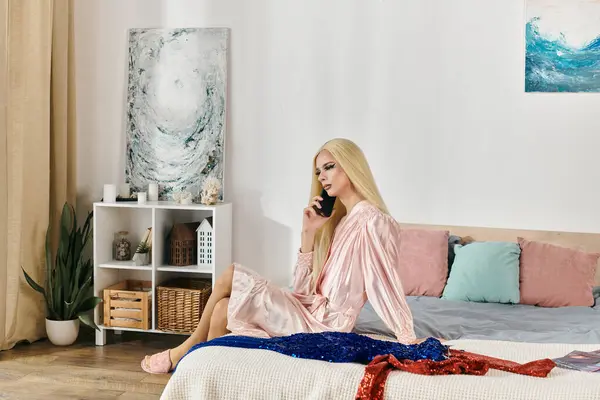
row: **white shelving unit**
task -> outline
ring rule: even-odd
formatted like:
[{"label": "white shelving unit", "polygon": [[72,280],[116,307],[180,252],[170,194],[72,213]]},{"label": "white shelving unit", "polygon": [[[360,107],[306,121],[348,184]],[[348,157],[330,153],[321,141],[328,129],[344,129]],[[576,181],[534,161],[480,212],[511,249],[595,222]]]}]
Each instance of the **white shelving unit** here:
[{"label": "white shelving unit", "polygon": [[[221,203],[211,206],[207,206],[199,204],[181,205],[174,202],[161,201],[142,204],[136,202],[94,203],[93,231],[94,289],[95,295],[102,298],[104,289],[119,282],[130,279],[152,281],[152,296],[151,328],[147,330],[116,327],[107,327],[103,325],[103,303],[96,307],[94,314],[96,324],[100,327],[100,332],[96,331],[96,345],[106,345],[106,334],[108,330],[151,332],[152,333],[171,333],[157,330],[156,287],[169,280],[175,278],[192,276],[212,279],[213,288],[216,279],[224,269],[232,263],[232,203]],[[167,244],[166,239],[174,223],[201,222],[208,217],[212,217],[213,230],[212,247],[212,263],[187,266],[169,266],[166,259]],[[136,266],[133,261],[114,261],[113,256],[113,246],[115,234],[120,231],[128,231],[133,253],[148,227],[152,227],[152,249],[150,266]]]}]

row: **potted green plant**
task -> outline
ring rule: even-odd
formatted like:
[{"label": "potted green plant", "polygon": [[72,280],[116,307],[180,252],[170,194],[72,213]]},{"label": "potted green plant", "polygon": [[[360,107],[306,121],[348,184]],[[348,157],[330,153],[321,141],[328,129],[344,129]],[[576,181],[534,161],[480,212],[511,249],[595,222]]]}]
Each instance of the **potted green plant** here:
[{"label": "potted green plant", "polygon": [[149,228],[145,231],[144,237],[136,249],[135,253],[133,257],[133,260],[137,266],[144,266],[150,264],[150,257],[152,238],[151,233],[153,229]]},{"label": "potted green plant", "polygon": [[81,322],[95,329],[99,330],[93,319],[89,314],[102,300],[92,294],[93,276],[93,264],[86,254],[87,247],[92,236],[92,211],[88,214],[83,227],[78,227],[75,211],[71,205],[65,203],[62,210],[59,240],[56,256],[53,261],[50,239],[51,228],[47,228],[45,245],[46,259],[46,274],[44,287],[34,281],[22,267],[26,282],[35,290],[44,296],[46,308],[46,330],[49,340],[56,345],[71,345],[77,338]]}]

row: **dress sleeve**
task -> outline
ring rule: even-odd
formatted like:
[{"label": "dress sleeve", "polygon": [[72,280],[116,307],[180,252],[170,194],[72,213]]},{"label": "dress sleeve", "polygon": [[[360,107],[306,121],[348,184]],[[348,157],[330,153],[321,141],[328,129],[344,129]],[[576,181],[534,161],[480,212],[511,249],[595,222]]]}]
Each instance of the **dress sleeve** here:
[{"label": "dress sleeve", "polygon": [[293,291],[296,293],[306,295],[310,294],[311,288],[312,262],[313,256],[313,252],[301,253],[303,252],[299,251],[297,256],[297,260],[294,273]]},{"label": "dress sleeve", "polygon": [[391,217],[383,215],[374,217],[367,223],[362,247],[363,269],[366,295],[374,310],[401,343],[408,344],[416,339],[414,329],[412,312],[408,306],[398,270],[398,242],[400,227]]}]

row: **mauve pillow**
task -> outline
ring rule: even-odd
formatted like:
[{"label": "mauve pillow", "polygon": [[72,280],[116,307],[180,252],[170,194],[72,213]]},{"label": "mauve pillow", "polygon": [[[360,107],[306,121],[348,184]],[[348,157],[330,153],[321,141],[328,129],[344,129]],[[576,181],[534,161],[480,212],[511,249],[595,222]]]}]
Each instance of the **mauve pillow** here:
[{"label": "mauve pillow", "polygon": [[400,264],[399,269],[405,295],[412,296],[441,296],[448,276],[448,247],[449,231],[418,229],[401,229],[399,251]]},{"label": "mauve pillow", "polygon": [[532,241],[519,237],[518,242],[521,248],[520,265],[520,288],[522,304],[535,305],[543,307],[588,306],[594,306],[593,288],[598,260],[600,253],[590,253],[579,250],[541,242]]}]

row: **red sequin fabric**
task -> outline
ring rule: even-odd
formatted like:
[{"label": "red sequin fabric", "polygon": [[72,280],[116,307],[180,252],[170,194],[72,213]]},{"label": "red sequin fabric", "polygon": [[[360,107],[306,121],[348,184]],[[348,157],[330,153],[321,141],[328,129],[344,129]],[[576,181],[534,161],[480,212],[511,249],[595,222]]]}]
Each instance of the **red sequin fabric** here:
[{"label": "red sequin fabric", "polygon": [[450,375],[454,374],[485,375],[490,368],[513,373],[537,377],[546,377],[556,365],[551,359],[542,359],[523,364],[460,350],[450,349],[448,359],[442,361],[422,360],[415,361],[405,360],[400,361],[390,354],[375,357],[367,366],[356,395],[355,400],[383,400],[386,380],[390,372],[394,369],[424,375]]}]

